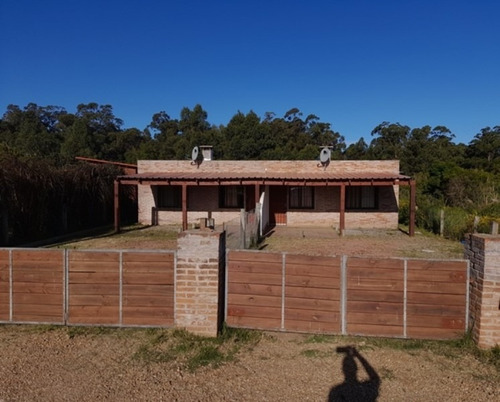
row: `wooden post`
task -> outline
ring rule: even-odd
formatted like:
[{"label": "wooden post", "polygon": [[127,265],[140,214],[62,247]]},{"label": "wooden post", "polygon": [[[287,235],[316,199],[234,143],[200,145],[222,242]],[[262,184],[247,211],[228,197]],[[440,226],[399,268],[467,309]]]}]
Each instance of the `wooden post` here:
[{"label": "wooden post", "polygon": [[440,236],[442,237],[444,234],[445,213],[444,209],[441,209],[440,212]]},{"label": "wooden post", "polygon": [[260,201],[260,184],[255,184],[255,204],[257,205]]},{"label": "wooden post", "polygon": [[345,228],[345,204],[346,192],[345,185],[343,182],[340,187],[340,214],[339,231],[341,236],[345,235],[344,234]]},{"label": "wooden post", "polygon": [[120,192],[120,183],[117,179],[114,182],[114,227],[115,233],[119,233],[121,228],[120,227],[120,196],[119,198]]},{"label": "wooden post", "polygon": [[184,232],[188,229],[187,214],[187,186],[186,184],[182,184],[182,227]]},{"label": "wooden post", "polygon": [[410,181],[410,206],[409,227],[409,236],[413,237],[415,234],[415,229],[416,207],[416,182],[413,178]]}]

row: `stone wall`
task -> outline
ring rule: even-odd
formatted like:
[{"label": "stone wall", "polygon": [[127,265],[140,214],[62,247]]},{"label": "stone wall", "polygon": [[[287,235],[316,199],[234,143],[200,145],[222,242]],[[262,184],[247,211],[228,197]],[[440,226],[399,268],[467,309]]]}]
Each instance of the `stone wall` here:
[{"label": "stone wall", "polygon": [[500,344],[500,236],[496,235],[473,234],[468,236],[466,243],[465,257],[470,261],[470,294],[469,304],[470,320],[469,320],[473,338],[480,348],[486,348],[493,347]]}]

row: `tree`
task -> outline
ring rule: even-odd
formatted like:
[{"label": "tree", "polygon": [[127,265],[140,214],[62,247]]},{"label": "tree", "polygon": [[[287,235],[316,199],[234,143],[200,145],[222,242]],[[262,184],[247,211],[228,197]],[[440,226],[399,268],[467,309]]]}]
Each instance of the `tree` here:
[{"label": "tree", "polygon": [[373,139],[370,145],[370,151],[375,159],[401,159],[410,132],[410,128],[408,126],[404,126],[398,123],[393,123],[383,122],[374,129],[371,134],[378,137]]},{"label": "tree", "polygon": [[500,173],[500,126],[496,126],[492,129],[489,127],[483,128],[480,133],[476,134],[473,140],[470,142],[466,152],[467,160],[466,165],[469,167],[483,169],[489,172]]}]

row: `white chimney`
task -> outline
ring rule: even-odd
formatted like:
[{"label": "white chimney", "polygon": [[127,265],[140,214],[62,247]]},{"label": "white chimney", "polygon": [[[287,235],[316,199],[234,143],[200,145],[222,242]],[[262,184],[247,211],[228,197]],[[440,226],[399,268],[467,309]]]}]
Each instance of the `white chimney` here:
[{"label": "white chimney", "polygon": [[204,161],[209,161],[213,159],[213,147],[210,145],[200,145],[200,147]]}]

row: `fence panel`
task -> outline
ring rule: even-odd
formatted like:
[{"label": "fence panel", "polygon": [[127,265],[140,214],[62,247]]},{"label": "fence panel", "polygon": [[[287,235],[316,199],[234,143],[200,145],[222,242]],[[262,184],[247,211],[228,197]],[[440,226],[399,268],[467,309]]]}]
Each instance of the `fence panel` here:
[{"label": "fence panel", "polygon": [[412,338],[426,338],[447,339],[463,335],[466,330],[466,321],[467,275],[467,261],[430,261],[408,260],[407,305],[407,335]]},{"label": "fence panel", "polygon": [[10,272],[9,268],[10,264],[9,261],[10,259],[8,250],[0,250],[0,321],[8,321],[10,318]]},{"label": "fence panel", "polygon": [[278,253],[270,253],[239,251],[229,251],[228,256],[227,309],[227,324],[234,326],[264,329],[280,329],[282,325],[282,292],[283,270],[282,255]]},{"label": "fence panel", "polygon": [[67,320],[68,324],[99,324],[116,325],[120,324],[120,256],[119,252],[95,251],[78,251],[70,250],[68,254],[68,315]]},{"label": "fence panel", "polygon": [[349,258],[347,264],[347,311],[346,315],[347,327],[347,333],[359,335],[404,336],[404,261],[395,259]]},{"label": "fence panel", "polygon": [[317,257],[297,255],[286,255],[285,276],[285,304],[284,315],[285,329],[298,331],[313,332],[341,333],[340,277],[341,259],[337,257]]},{"label": "fence panel", "polygon": [[12,251],[12,322],[37,322],[63,324],[64,319],[64,250],[47,250],[39,249],[25,250],[19,249]]},{"label": "fence panel", "polygon": [[174,324],[174,253],[165,253],[123,252],[123,290],[122,323],[126,325],[143,325],[170,326]]}]

